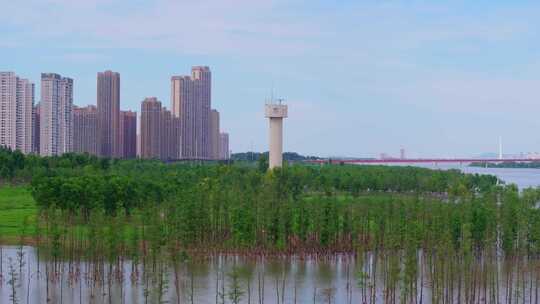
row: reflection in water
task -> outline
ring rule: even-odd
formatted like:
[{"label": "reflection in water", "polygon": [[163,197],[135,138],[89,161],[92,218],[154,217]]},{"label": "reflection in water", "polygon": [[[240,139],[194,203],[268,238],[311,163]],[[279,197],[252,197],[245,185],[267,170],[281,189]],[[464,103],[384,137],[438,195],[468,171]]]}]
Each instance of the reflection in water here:
[{"label": "reflection in water", "polygon": [[223,256],[192,263],[184,263],[176,269],[170,265],[163,267],[159,264],[152,264],[133,266],[131,262],[126,260],[121,262],[122,267],[98,266],[84,262],[58,263],[39,261],[34,247],[25,247],[20,252],[18,247],[6,246],[2,248],[2,283],[0,287],[0,303],[11,303],[11,297],[15,297],[18,303],[46,303],[46,298],[52,303],[223,303],[234,303],[236,298],[241,303],[311,303],[327,303],[328,298],[333,303],[350,303],[348,288],[353,285],[353,260],[346,257],[336,257],[330,260],[298,259],[299,258],[251,259],[229,256]]},{"label": "reflection in water", "polygon": [[[335,256],[323,259],[305,258],[284,258],[253,259],[231,256],[222,256],[191,263],[179,263],[176,268],[168,263],[150,263],[134,265],[128,260],[118,260],[119,267],[103,263],[68,262],[56,263],[39,260],[34,247],[2,247],[0,303],[47,303],[78,303],[267,303],[408,303],[413,302],[422,303],[457,303],[464,302],[481,303],[500,302],[537,303],[539,290],[537,261],[524,262],[521,266],[510,268],[499,260],[495,267],[485,261],[477,261],[467,270],[453,273],[451,268],[439,268],[434,264],[444,265],[448,261],[424,259],[418,252],[418,262],[420,273],[413,282],[405,283],[406,270],[393,274],[387,268],[394,262],[404,266],[406,262],[398,258],[380,255],[376,266],[372,255],[367,255],[362,265],[355,265],[355,259],[349,256]],[[377,269],[375,281],[368,277]],[[409,288],[415,288],[416,292],[408,294]],[[389,290],[389,284],[396,284]],[[392,275],[397,279],[393,282]]]}]

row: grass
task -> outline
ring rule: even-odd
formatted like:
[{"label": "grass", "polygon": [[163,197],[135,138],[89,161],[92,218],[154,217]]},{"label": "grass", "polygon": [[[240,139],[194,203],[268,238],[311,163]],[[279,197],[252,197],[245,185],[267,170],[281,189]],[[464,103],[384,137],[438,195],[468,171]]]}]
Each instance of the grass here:
[{"label": "grass", "polygon": [[[34,224],[37,213],[37,207],[34,200],[31,195],[29,189],[25,186],[2,186],[0,189],[0,239],[2,243],[12,243],[20,236],[23,229],[23,223],[26,217],[29,221],[29,222]],[[27,228],[27,234],[31,234],[34,230],[33,225]]]}]

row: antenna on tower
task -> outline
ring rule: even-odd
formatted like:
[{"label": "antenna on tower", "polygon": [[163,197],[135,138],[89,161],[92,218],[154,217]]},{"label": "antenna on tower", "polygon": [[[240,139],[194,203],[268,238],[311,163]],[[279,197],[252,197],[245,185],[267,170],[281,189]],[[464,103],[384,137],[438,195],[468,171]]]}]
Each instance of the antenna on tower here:
[{"label": "antenna on tower", "polygon": [[274,102],[274,83],[272,80],[271,87],[271,91],[269,104],[273,104]]}]

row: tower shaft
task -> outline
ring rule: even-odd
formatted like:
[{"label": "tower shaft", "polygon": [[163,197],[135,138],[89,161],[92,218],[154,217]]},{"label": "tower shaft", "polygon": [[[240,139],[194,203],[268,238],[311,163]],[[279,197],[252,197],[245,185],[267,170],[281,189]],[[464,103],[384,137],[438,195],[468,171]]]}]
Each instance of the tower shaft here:
[{"label": "tower shaft", "polygon": [[272,169],[276,167],[281,167],[283,159],[282,155],[283,151],[283,118],[287,118],[287,106],[282,104],[267,104],[265,108],[265,115],[269,120],[269,169]]},{"label": "tower shaft", "polygon": [[270,140],[269,145],[270,143],[269,156],[269,168],[272,169],[276,167],[281,167],[283,159],[282,157],[283,149],[283,118],[269,118],[269,122]]}]

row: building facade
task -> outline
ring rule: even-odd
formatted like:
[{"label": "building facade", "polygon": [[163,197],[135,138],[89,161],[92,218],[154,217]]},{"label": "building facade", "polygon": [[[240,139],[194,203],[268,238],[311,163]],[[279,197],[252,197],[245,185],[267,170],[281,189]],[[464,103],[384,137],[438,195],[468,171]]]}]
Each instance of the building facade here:
[{"label": "building facade", "polygon": [[120,136],[120,150],[122,151],[121,156],[122,158],[127,159],[135,158],[137,155],[137,113],[132,111],[120,111],[120,129],[121,127]]},{"label": "building facade", "polygon": [[180,135],[180,119],[174,116],[171,111],[161,106],[161,103],[156,98],[153,97],[144,99],[141,106],[141,130],[139,142],[140,158],[149,158],[165,160],[175,160],[180,159],[181,150]]},{"label": "building facade", "polygon": [[35,154],[39,154],[40,152],[40,105],[39,103],[34,107],[33,126],[33,130],[32,141],[33,139],[32,147],[33,151],[31,151]]},{"label": "building facade", "polygon": [[59,121],[60,125],[59,140],[59,145],[61,153],[67,153],[73,151],[72,144],[73,146],[73,115],[72,111],[73,107],[73,80],[70,78],[62,78],[60,89],[60,109]]},{"label": "building facade", "polygon": [[173,117],[179,118],[180,124],[180,158],[187,159],[212,159],[210,114],[211,110],[211,72],[209,67],[205,66],[194,66],[192,70],[191,76],[173,76],[171,79],[171,107]]},{"label": "building facade", "polygon": [[173,128],[172,127],[173,122],[172,121],[172,116],[170,111],[163,107],[161,112],[161,116],[160,118],[161,122],[160,131],[160,159],[165,160],[174,159],[174,151],[175,149],[173,141],[171,141]]},{"label": "building facade", "polygon": [[74,107],[73,114],[73,124],[74,128],[73,135],[73,151],[77,153],[88,153],[92,155],[98,155],[98,143],[97,138],[98,134],[97,111],[97,106],[88,105],[90,106],[80,108],[78,107]]},{"label": "building facade", "polygon": [[226,160],[230,159],[229,139],[229,134],[227,133],[221,133],[220,136],[220,155],[219,159]]},{"label": "building facade", "polygon": [[179,158],[188,159],[192,159],[196,158],[195,141],[195,123],[196,119],[195,114],[195,106],[193,82],[189,76],[173,76],[171,79],[171,103],[172,115],[180,121],[179,139],[178,140],[180,144],[180,153]]},{"label": "building facade", "polygon": [[149,97],[144,100],[141,105],[141,115],[140,154],[141,158],[150,159],[157,159],[161,158],[161,116],[162,108],[161,103],[154,97]]},{"label": "building facade", "polygon": [[33,121],[34,95],[34,84],[28,80],[19,78],[14,72],[0,72],[0,146],[4,146],[15,150],[19,150],[26,154],[33,152],[32,146],[33,138]]},{"label": "building facade", "polygon": [[220,159],[220,116],[218,111],[214,109],[211,110],[210,128],[211,136],[210,135],[211,153],[211,159],[216,159],[214,160]]},{"label": "building facade", "polygon": [[41,91],[40,114],[40,155],[45,156],[59,155],[72,151],[73,131],[72,118],[73,94],[73,80],[54,73],[41,73]]},{"label": "building facade", "polygon": [[195,133],[196,143],[196,150],[197,158],[202,159],[211,159],[210,126],[211,96],[211,72],[208,66],[196,66],[192,68],[192,78],[194,82],[195,94],[196,125]]},{"label": "building facade", "polygon": [[15,123],[16,115],[17,89],[17,76],[12,72],[2,72],[0,75],[0,146],[15,149],[16,147],[16,121]]},{"label": "building facade", "polygon": [[99,155],[103,157],[117,158],[122,157],[123,152],[121,148],[120,133],[120,74],[116,72],[108,71],[98,73],[97,78],[97,99],[98,121],[98,127],[99,133],[98,137],[99,151]]},{"label": "building facade", "polygon": [[35,88],[33,83],[26,79],[19,79],[17,85],[16,125],[16,148],[22,152],[28,154],[33,152],[32,146],[33,138],[33,127],[34,105]]},{"label": "building facade", "polygon": [[140,133],[137,134],[136,145],[136,152],[137,158],[141,158],[141,137]]}]

